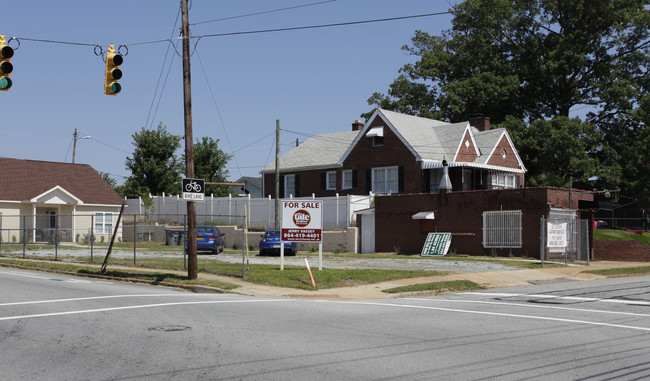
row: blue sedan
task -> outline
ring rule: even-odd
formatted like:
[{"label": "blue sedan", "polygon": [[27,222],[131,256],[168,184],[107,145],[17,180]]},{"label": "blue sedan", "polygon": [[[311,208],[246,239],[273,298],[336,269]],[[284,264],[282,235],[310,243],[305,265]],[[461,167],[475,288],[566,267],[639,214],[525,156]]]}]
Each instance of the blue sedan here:
[{"label": "blue sedan", "polygon": [[223,251],[225,246],[225,234],[220,232],[219,229],[214,226],[206,225],[197,226],[197,250],[204,251],[211,251],[213,254],[217,254]]},{"label": "blue sedan", "polygon": [[[271,253],[277,253],[279,256],[280,250],[280,230],[267,230],[260,241],[259,246],[260,255],[267,255]],[[297,247],[296,242],[284,241],[284,250],[286,255],[296,255]]]}]

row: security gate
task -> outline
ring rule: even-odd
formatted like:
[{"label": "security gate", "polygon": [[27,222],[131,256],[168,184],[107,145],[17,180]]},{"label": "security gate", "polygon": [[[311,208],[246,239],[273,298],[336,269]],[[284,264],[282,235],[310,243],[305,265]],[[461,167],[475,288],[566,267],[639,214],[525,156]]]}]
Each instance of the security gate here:
[{"label": "security gate", "polygon": [[[540,241],[540,258],[542,262],[547,261],[561,261],[568,262],[583,261],[590,262],[589,237],[589,224],[588,220],[577,220],[575,210],[557,209],[551,209],[548,218],[541,216]],[[552,243],[553,235],[559,232],[549,232],[549,226],[554,227],[560,227],[565,235],[565,240],[560,240],[560,245]],[[549,234],[551,234],[551,242],[549,242]]]}]

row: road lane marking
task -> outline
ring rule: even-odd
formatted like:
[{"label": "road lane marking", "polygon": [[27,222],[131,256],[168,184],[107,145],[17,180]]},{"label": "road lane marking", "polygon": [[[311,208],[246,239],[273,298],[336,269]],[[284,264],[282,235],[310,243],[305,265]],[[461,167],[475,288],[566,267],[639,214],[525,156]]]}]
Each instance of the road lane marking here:
[{"label": "road lane marking", "polygon": [[461,295],[475,295],[482,296],[505,297],[527,297],[532,298],[555,299],[578,301],[600,302],[625,304],[640,305],[646,305],[650,306],[650,301],[634,300],[603,298],[592,298],[582,297],[566,296],[543,294],[524,294],[502,293],[490,293],[470,292],[466,292]]},{"label": "road lane marking", "polygon": [[374,302],[345,301],[347,302],[331,302],[335,303],[382,306],[391,307],[409,308],[416,309],[441,311],[462,313],[482,315],[508,317],[525,319],[540,320],[587,325],[602,326],[604,327],[617,328],[650,332],[650,327],[641,327],[618,324],[607,323],[573,319],[559,318],[530,315],[482,311],[447,308],[415,305]]},{"label": "road lane marking", "polygon": [[22,273],[7,271],[0,271],[0,274],[4,274],[17,276],[28,277],[32,278],[43,279],[47,280],[51,279],[50,277],[46,277],[35,275],[34,275],[27,273]]},{"label": "road lane marking", "polygon": [[214,301],[173,302],[128,306],[103,308],[95,309],[57,312],[27,315],[0,317],[0,321],[27,319],[34,318],[51,317],[69,315],[116,311],[149,308],[188,305],[213,304],[240,303],[271,302],[296,302],[291,299],[255,299],[253,300],[234,300],[226,301],[222,300]]},{"label": "road lane marking", "polygon": [[510,302],[479,301],[475,300],[438,299],[432,299],[410,298],[404,298],[404,300],[412,300],[440,302],[460,303],[475,304],[487,304],[511,306],[530,308],[551,309],[584,312],[590,312],[608,314],[642,317],[650,317],[650,314],[646,314],[623,312],[601,310],[574,308],[568,307],[552,306],[516,303]]},{"label": "road lane marking", "polygon": [[179,292],[174,294],[173,293],[157,294],[138,294],[116,295],[112,295],[89,297],[70,298],[62,299],[40,300],[34,301],[14,302],[4,303],[0,303],[0,306],[27,305],[32,304],[57,303],[62,302],[81,301],[90,300],[107,299],[118,298],[141,297],[150,297],[173,296],[199,296],[202,294],[195,294],[183,293]]}]

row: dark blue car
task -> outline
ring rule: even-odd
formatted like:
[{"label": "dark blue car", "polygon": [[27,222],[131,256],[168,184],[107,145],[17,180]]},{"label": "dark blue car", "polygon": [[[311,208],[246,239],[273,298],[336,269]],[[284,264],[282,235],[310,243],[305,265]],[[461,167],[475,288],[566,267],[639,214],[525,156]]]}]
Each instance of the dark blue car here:
[{"label": "dark blue car", "polygon": [[214,226],[206,225],[198,225],[197,228],[197,251],[210,251],[214,254],[217,254],[223,251],[225,246],[225,234],[220,232],[219,229]]},{"label": "dark blue car", "polygon": [[[268,255],[273,253],[279,255],[280,251],[280,230],[267,230],[260,241],[259,246],[260,255]],[[284,249],[285,255],[296,255],[296,242],[284,241]]]}]

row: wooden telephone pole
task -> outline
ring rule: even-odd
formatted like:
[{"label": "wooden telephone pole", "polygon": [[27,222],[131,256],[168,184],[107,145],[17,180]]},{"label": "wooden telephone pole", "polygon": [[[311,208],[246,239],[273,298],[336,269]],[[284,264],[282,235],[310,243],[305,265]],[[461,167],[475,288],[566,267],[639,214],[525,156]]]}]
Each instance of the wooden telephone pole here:
[{"label": "wooden telephone pole", "polygon": [[[182,34],[183,70],[184,98],[185,149],[186,165],[186,178],[194,178],[194,155],[191,104],[191,84],[190,61],[190,38],[189,27],[188,0],[181,0],[182,14]],[[187,207],[188,229],[186,240],[187,244],[188,264],[188,279],[192,280],[198,278],[197,253],[197,243],[196,239],[197,229],[197,225],[196,206],[194,201],[187,201]]]}]

